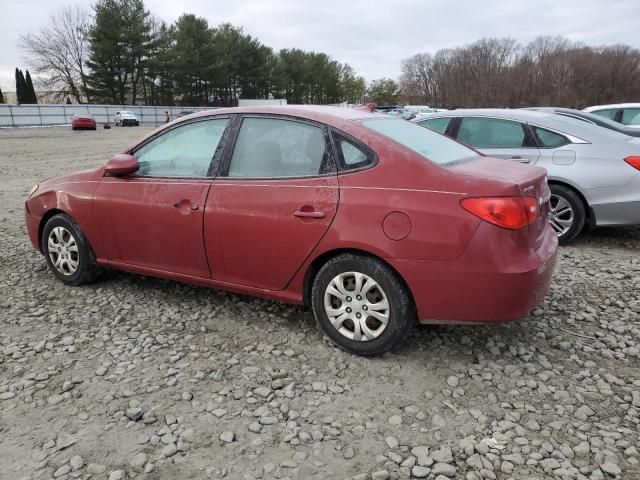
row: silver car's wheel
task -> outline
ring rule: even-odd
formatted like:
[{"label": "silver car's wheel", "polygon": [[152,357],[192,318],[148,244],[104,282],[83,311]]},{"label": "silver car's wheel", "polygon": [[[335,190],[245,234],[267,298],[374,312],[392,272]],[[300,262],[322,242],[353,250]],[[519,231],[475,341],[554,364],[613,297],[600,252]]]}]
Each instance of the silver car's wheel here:
[{"label": "silver car's wheel", "polygon": [[53,266],[60,274],[67,276],[71,276],[77,271],[79,263],[79,252],[77,242],[73,235],[65,227],[57,226],[51,230],[48,236],[48,247],[47,251]]},{"label": "silver car's wheel", "polygon": [[325,290],[324,297],[324,308],[328,318],[334,328],[342,335],[350,340],[363,342],[372,340],[380,336],[385,330],[389,322],[390,308],[389,302],[386,294],[380,285],[373,279],[367,275],[359,272],[345,272],[334,277],[329,283]]},{"label": "silver car's wheel", "polygon": [[571,228],[575,220],[574,211],[571,205],[567,199],[561,196],[552,193],[550,201],[549,221],[559,237],[567,233]]}]

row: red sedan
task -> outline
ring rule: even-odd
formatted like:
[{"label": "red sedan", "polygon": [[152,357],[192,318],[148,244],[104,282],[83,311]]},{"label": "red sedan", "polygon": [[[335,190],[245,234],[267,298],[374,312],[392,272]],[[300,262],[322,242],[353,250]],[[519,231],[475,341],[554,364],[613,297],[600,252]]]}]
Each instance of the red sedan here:
[{"label": "red sedan", "polygon": [[549,193],[544,169],[488,158],[442,135],[402,120],[347,108],[293,106],[225,109],[196,113],[169,123],[95,170],[52,179],[35,186],[26,203],[26,222],[33,246],[44,255],[54,275],[67,284],[80,285],[96,278],[103,266],[311,306],[321,329],[342,348],[363,355],[379,354],[401,342],[416,322],[504,322],[524,317],[546,296],[556,258],[557,238],[547,221]]},{"label": "red sedan", "polygon": [[72,120],[72,130],[86,129],[91,130],[96,130],[96,122],[92,115],[83,115],[75,114]]}]

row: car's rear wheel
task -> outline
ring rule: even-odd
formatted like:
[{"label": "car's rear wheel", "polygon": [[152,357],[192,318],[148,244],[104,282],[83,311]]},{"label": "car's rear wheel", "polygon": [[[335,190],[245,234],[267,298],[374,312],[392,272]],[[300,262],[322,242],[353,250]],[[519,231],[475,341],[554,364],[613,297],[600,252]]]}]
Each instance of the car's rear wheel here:
[{"label": "car's rear wheel", "polygon": [[377,355],[385,352],[400,344],[405,340],[416,321],[415,307],[406,286],[392,269],[382,261],[364,255],[348,254],[341,254],[329,260],[318,272],[313,283],[311,297],[314,315],[321,329],[340,347],[352,353],[360,355]]},{"label": "car's rear wheel", "polygon": [[95,280],[102,271],[95,261],[95,257],[87,240],[80,228],[71,217],[65,214],[57,214],[50,218],[44,226],[41,240],[42,250],[49,267],[56,277],[66,284],[71,285],[81,285]]},{"label": "car's rear wheel", "polygon": [[585,223],[586,215],[585,205],[575,191],[562,185],[552,184],[550,187],[551,191],[549,220],[557,235],[560,244],[565,244],[573,240],[583,229]]}]

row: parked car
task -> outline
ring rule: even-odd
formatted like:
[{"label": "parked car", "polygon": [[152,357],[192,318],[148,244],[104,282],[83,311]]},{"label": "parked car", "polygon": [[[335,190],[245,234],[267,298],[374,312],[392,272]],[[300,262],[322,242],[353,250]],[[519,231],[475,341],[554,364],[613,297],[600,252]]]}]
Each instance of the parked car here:
[{"label": "parked car", "polygon": [[615,131],[630,136],[640,137],[640,129],[626,126],[602,116],[587,112],[568,108],[556,107],[529,107],[525,109],[556,114],[565,117],[573,118],[579,120]]},{"label": "parked car", "polygon": [[320,326],[338,346],[364,356],[382,353],[402,341],[415,322],[505,322],[525,316],[546,296],[556,258],[557,238],[546,220],[550,195],[544,169],[482,157],[476,151],[409,122],[359,110],[334,107],[254,107],[211,110],[163,126],[98,169],[51,179],[35,186],[26,203],[26,222],[32,245],[44,255],[53,274],[65,284],[78,285],[94,280],[103,266],[311,306]]},{"label": "parked car", "polygon": [[490,156],[543,167],[547,170],[552,193],[550,221],[562,244],[574,239],[585,227],[640,224],[640,139],[602,128],[577,119],[549,113],[524,110],[492,109],[467,109],[433,114],[417,121],[418,124],[447,135]]},{"label": "parked car", "polygon": [[115,113],[114,121],[115,125],[125,126],[129,125],[130,126],[139,126],[139,121],[137,117],[133,112],[127,111],[119,111]]},{"label": "parked car", "polygon": [[640,128],[640,103],[624,103],[622,104],[617,104],[594,106],[585,108],[584,111],[610,119],[632,128]]},{"label": "parked car", "polygon": [[95,119],[92,115],[86,114],[75,114],[71,121],[72,130],[96,130],[96,123]]}]

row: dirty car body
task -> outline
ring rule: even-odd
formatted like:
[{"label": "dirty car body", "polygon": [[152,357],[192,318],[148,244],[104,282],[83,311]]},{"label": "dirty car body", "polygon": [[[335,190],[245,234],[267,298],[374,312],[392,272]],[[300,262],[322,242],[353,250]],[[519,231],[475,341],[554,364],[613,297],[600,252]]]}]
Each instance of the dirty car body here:
[{"label": "dirty car body", "polygon": [[394,346],[415,322],[505,322],[526,316],[546,296],[556,258],[557,240],[546,219],[550,194],[543,169],[487,158],[447,137],[389,116],[342,108],[289,106],[223,109],[199,112],[167,124],[99,169],[47,180],[36,187],[26,202],[26,221],[31,242],[46,257],[55,274],[63,281],[73,279],[80,259],[69,245],[86,243],[87,263],[311,306],[322,327],[340,347],[359,354],[377,354]]}]

